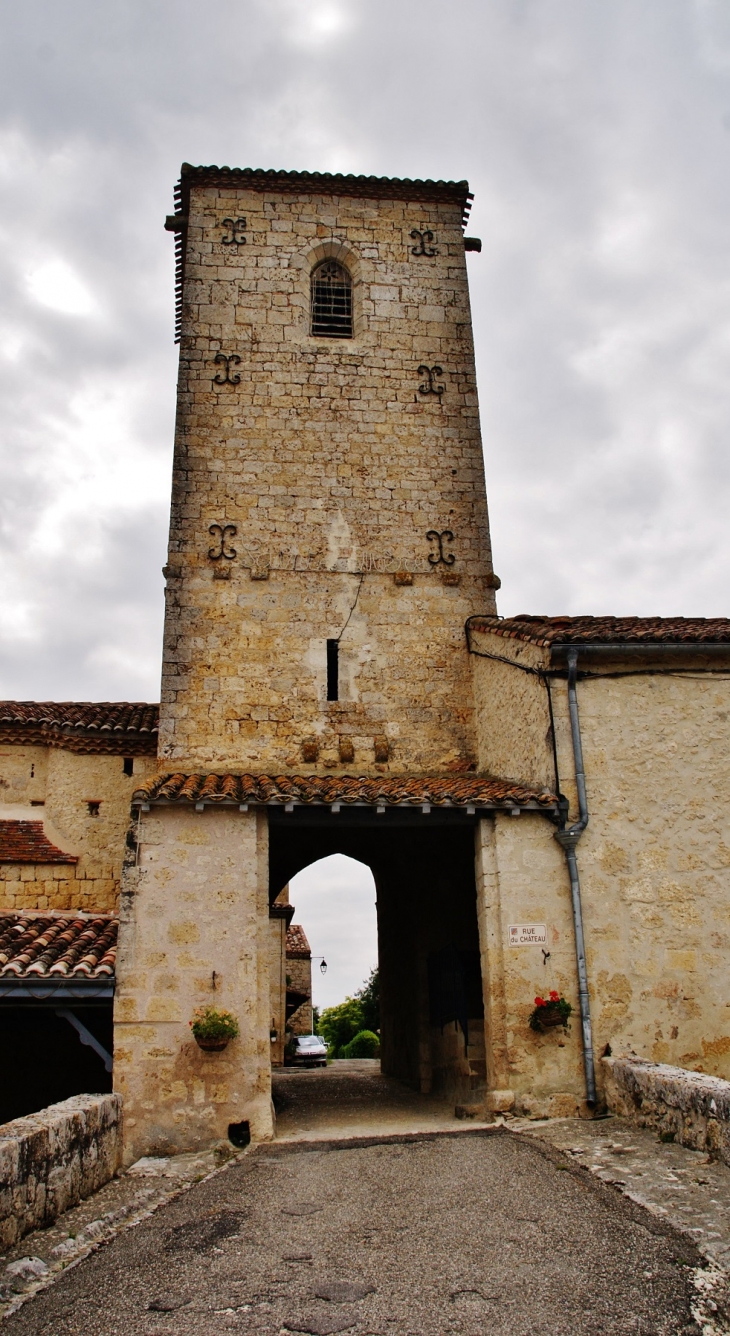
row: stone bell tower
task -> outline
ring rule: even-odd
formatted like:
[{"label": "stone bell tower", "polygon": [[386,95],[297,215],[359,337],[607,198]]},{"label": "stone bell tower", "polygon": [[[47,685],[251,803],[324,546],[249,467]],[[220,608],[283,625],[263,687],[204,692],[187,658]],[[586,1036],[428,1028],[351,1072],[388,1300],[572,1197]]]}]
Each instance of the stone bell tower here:
[{"label": "stone bell tower", "polygon": [[160,759],[174,766],[265,773],[467,773],[475,768],[471,675],[463,628],[469,614],[494,612],[494,589],[479,424],[463,228],[471,200],[467,184],[184,166],[170,230],[177,232],[180,362],[163,673]]},{"label": "stone bell tower", "polygon": [[[185,167],[170,228],[177,237],[180,357],[158,775],[135,793],[122,891],[115,1019],[115,1085],[125,1100],[125,1159],[271,1133],[271,1044],[278,1039],[270,942],[280,940],[276,897],[297,870],[336,851],[367,863],[376,878],[383,1070],[419,1088],[484,1086],[487,1063],[474,848],[482,812],[531,798],[477,773],[471,662],[463,626],[470,615],[495,611],[463,232],[470,199],[467,184]],[[200,1051],[188,1024],[198,1007],[230,1009],[241,1030],[224,1054]]]}]

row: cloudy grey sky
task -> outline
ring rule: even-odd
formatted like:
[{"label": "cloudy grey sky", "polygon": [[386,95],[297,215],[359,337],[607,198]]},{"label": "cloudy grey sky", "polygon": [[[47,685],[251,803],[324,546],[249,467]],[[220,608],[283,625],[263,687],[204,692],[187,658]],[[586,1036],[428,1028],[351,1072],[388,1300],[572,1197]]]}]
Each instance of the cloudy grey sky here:
[{"label": "cloudy grey sky", "polygon": [[496,568],[503,579],[500,611],[721,614],[728,611],[730,466],[727,438],[730,409],[730,6],[723,0],[387,0],[220,0],[208,7],[188,0],[29,0],[5,9],[0,121],[0,391],[2,406],[0,696],[157,699],[164,559],[176,365],[173,329],[173,238],[161,229],[181,161],[470,179],[476,196],[470,231],[484,238],[483,253],[469,257]]},{"label": "cloudy grey sky", "polygon": [[[500,612],[728,613],[730,477],[730,7],[726,0],[396,0],[117,0],[27,0],[4,10],[0,73],[0,601],[0,697],[157,700],[176,359],[173,337],[173,238],[161,228],[182,162],[470,179],[476,198],[469,232],[483,237],[483,253],[469,257],[495,566],[503,580]],[[325,1001],[355,989],[374,961],[374,911],[370,875],[338,859],[292,888],[316,953],[331,953]],[[342,896],[347,892],[349,938],[342,937]]]}]

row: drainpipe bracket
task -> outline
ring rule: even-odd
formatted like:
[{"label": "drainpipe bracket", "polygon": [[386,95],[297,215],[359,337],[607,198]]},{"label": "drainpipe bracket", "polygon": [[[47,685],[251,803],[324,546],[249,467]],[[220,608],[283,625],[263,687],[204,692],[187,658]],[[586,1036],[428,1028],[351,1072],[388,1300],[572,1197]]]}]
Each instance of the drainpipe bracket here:
[{"label": "drainpipe bracket", "polygon": [[564,850],[575,850],[584,831],[575,831],[571,829],[562,829],[554,832],[554,837]]}]

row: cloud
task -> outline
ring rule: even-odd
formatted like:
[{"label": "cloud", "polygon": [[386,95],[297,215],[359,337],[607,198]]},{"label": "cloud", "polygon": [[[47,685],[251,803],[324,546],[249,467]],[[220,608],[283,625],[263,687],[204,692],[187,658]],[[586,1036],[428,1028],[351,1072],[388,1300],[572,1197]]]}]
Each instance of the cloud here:
[{"label": "cloud", "polygon": [[[730,489],[730,23],[726,0],[463,0],[457,5],[418,0],[223,0],[203,11],[197,0],[131,0],[101,7],[96,0],[30,0],[7,9],[0,60],[0,529],[0,696],[63,699],[158,699],[165,555],[177,357],[173,341],[173,242],[162,226],[181,161],[470,180],[476,198],[469,231],[483,238],[483,253],[468,256],[495,563],[503,582],[500,611],[727,614]],[[319,1000],[333,1002],[359,985],[375,959],[374,914],[367,872],[317,865],[315,880],[297,891],[314,950],[333,959]],[[352,909],[353,933],[333,907],[340,895]]]},{"label": "cloud", "polygon": [[160,566],[164,562],[175,387],[172,240],[161,228],[181,161],[470,179],[476,196],[470,232],[483,237],[483,252],[469,258],[487,475],[501,611],[725,613],[728,582],[730,363],[730,173],[730,29],[720,0],[618,0],[610,7],[570,0],[472,0],[447,9],[433,0],[371,0],[223,0],[203,17],[193,0],[132,1],[105,11],[91,0],[32,0],[9,11],[0,63],[0,278],[5,298],[0,316],[0,551],[4,564],[0,681],[6,695],[158,695]]},{"label": "cloud", "polygon": [[290,884],[290,901],[296,908],[295,921],[304,927],[314,957],[324,956],[327,964],[326,974],[321,975],[319,959],[313,963],[313,1002],[321,1008],[337,1004],[355,991],[367,978],[378,957],[375,884],[371,871],[363,864],[345,855],[337,854],[315,862],[294,877]]},{"label": "cloud", "polygon": [[27,285],[29,293],[36,301],[52,310],[71,315],[89,315],[96,309],[93,298],[79,277],[67,263],[61,259],[52,259],[44,262],[27,275]]}]

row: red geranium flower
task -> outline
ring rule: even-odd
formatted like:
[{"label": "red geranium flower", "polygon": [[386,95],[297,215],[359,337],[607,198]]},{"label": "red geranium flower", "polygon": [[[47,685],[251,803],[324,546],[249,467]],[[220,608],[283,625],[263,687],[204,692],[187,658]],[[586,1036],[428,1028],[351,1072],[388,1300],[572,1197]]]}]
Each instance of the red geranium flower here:
[{"label": "red geranium flower", "polygon": [[551,1002],[555,1002],[559,1001],[559,994],[557,991],[551,990],[549,996]]},{"label": "red geranium flower", "polygon": [[544,999],[539,996],[535,998],[535,1005],[539,1007],[543,1007],[547,1005]]}]

